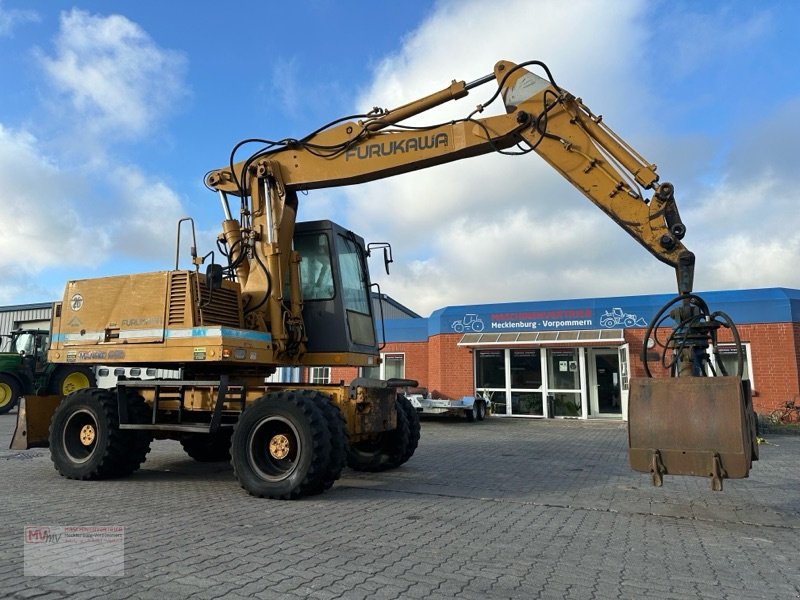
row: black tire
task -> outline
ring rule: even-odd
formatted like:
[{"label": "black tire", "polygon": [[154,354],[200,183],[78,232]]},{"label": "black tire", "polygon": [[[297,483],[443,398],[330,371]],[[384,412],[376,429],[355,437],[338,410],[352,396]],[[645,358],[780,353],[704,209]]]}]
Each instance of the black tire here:
[{"label": "black tire", "polygon": [[16,378],[4,373],[0,373],[0,414],[5,414],[12,410],[16,405],[20,396],[22,395],[22,389],[20,383]]},{"label": "black tire", "polygon": [[474,422],[478,420],[478,416],[477,403],[474,403],[472,407],[465,411],[465,417],[468,422]]},{"label": "black tire", "polygon": [[312,391],[305,391],[304,394],[319,405],[326,420],[331,442],[331,451],[327,473],[322,480],[320,486],[309,491],[308,495],[325,492],[339,479],[347,461],[347,435],[344,419],[338,407],[331,402],[328,397],[323,394]]},{"label": "black tire", "polygon": [[[51,420],[49,437],[51,458],[57,471],[63,476],[71,479],[92,480],[126,476],[136,470],[144,460],[149,448],[150,435],[145,432],[133,430],[119,430],[117,395],[112,391],[93,388],[77,390],[65,398],[57,408]],[[128,396],[130,420],[141,419],[144,402],[139,396]]]},{"label": "black tire", "polygon": [[486,416],[486,403],[482,400],[476,400],[477,410],[477,418],[480,422],[484,420]]},{"label": "black tire", "polygon": [[231,457],[230,450],[232,433],[232,429],[223,429],[213,434],[195,434],[186,437],[180,440],[181,445],[188,456],[199,462],[207,462],[230,461]]},{"label": "black tire", "polygon": [[411,403],[409,399],[403,395],[398,395],[397,400],[398,405],[404,410],[408,422],[409,430],[409,437],[408,442],[401,458],[400,464],[403,464],[411,458],[417,449],[420,438],[421,430],[419,414]]},{"label": "black tire", "polygon": [[[152,435],[149,431],[141,430],[123,430],[127,440],[127,450],[124,457],[124,465],[122,474],[126,475],[134,472],[140,468],[151,448]],[[131,390],[126,389],[127,399],[128,422],[142,424],[150,422],[151,412],[143,397]]]},{"label": "black tire", "polygon": [[293,499],[320,492],[330,476],[331,456],[333,452],[329,423],[319,403],[312,398],[315,392],[297,390],[272,393],[263,396],[247,407],[240,417],[233,434],[231,448],[231,460],[235,474],[242,487],[253,496],[280,499]]},{"label": "black tire", "polygon": [[371,439],[349,444],[348,449],[348,466],[354,470],[370,472],[377,472],[395,468],[406,462],[413,455],[419,440],[419,419],[409,400],[402,395],[398,395],[396,400],[397,426],[394,430],[379,433]]},{"label": "black tire", "polygon": [[66,396],[75,391],[81,389],[97,387],[97,382],[95,374],[89,367],[82,365],[64,365],[56,367],[51,375],[47,385],[46,394]]}]

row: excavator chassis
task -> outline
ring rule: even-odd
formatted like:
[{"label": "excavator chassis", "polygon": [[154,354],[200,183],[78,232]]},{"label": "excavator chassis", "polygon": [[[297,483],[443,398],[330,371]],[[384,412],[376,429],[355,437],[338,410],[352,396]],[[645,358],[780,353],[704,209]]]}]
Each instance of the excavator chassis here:
[{"label": "excavator chassis", "polygon": [[630,383],[628,436],[630,465],[634,470],[650,474],[654,485],[662,487],[664,475],[709,476],[713,491],[722,491],[723,479],[748,478],[752,462],[758,459],[758,449],[756,441],[756,417],[753,411],[749,384],[737,376],[720,377],[648,378],[632,378]]}]

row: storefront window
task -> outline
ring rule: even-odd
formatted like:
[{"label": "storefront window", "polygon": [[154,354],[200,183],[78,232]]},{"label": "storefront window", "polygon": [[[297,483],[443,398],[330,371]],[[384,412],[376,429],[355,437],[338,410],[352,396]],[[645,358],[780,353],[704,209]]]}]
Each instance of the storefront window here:
[{"label": "storefront window", "polygon": [[480,350],[476,353],[476,384],[477,392],[491,400],[494,414],[506,414],[507,410],[506,394],[505,389],[506,385],[505,370],[505,350]]},{"label": "storefront window", "polygon": [[550,407],[553,416],[568,417],[577,417],[581,416],[581,410],[580,406],[581,400],[581,396],[579,392],[555,392],[550,394],[550,398],[552,403]]},{"label": "storefront window", "polygon": [[477,388],[480,390],[486,388],[505,388],[505,354],[504,350],[481,350],[477,352]]},{"label": "storefront window", "polygon": [[541,357],[539,349],[513,350],[510,351],[511,371],[511,387],[514,389],[539,389],[542,384],[542,380]]},{"label": "storefront window", "polygon": [[557,390],[580,390],[580,375],[578,365],[577,349],[558,349],[549,351],[548,370],[548,385],[550,389]]},{"label": "storefront window", "polygon": [[511,391],[512,414],[517,415],[524,415],[543,416],[543,405],[541,392],[525,392]]}]

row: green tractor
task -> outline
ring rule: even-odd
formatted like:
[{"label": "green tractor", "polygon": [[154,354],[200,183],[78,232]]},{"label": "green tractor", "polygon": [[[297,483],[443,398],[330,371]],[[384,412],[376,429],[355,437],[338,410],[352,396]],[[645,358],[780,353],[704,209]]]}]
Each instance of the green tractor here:
[{"label": "green tractor", "polygon": [[49,332],[45,330],[31,329],[18,329],[0,337],[4,352],[0,352],[0,415],[12,410],[21,396],[32,394],[41,395],[59,395],[64,396],[76,390],[97,385],[95,374],[90,368],[80,365],[55,365],[47,361],[47,348],[49,344]]}]

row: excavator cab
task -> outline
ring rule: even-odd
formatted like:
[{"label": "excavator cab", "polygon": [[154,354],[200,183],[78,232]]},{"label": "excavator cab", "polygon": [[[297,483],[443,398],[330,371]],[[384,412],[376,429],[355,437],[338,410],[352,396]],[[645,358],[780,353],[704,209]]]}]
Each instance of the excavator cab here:
[{"label": "excavator cab", "polygon": [[366,260],[366,252],[363,239],[352,232],[329,220],[298,222],[295,227],[294,248],[300,256],[300,283],[303,300],[303,318],[307,339],[307,351],[310,356],[319,353],[336,353],[377,354],[377,341],[370,294],[370,280]]},{"label": "excavator cab", "polygon": [[[749,382],[743,379],[743,354],[738,333],[732,320],[721,311],[711,313],[703,300],[694,294],[682,294],[666,304],[651,322],[644,339],[642,358],[647,377],[632,378],[630,382],[628,434],[629,438],[629,463],[634,470],[651,474],[653,485],[661,487],[664,475],[684,475],[709,477],[713,491],[722,491],[723,479],[748,477],[752,462],[758,459],[757,420],[753,410]],[[735,372],[728,373],[718,353],[717,335],[720,329],[728,329],[736,347],[737,362]],[[670,377],[654,377],[649,364],[651,357],[648,340],[660,351],[661,367]],[[670,318],[675,324],[670,328],[664,326]]]}]

